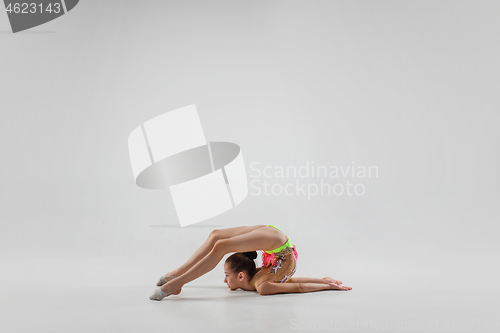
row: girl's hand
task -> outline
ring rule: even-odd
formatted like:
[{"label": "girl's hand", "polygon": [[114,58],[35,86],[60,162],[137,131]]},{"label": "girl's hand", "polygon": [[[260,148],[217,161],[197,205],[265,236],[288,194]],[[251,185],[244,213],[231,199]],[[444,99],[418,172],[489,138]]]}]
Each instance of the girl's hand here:
[{"label": "girl's hand", "polygon": [[352,290],[352,288],[347,286],[343,286],[335,283],[329,283],[330,289],[335,290],[343,290],[345,291]]}]

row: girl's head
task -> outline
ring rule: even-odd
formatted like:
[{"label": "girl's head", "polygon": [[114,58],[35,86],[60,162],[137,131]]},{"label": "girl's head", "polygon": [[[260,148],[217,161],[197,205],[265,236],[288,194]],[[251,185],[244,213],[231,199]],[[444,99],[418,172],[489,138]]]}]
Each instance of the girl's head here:
[{"label": "girl's head", "polygon": [[253,278],[256,273],[256,266],[254,261],[257,257],[257,251],[252,251],[250,252],[243,252],[245,253],[238,252],[233,254],[226,259],[224,266],[225,277],[224,281],[232,291],[242,287],[246,284]]}]

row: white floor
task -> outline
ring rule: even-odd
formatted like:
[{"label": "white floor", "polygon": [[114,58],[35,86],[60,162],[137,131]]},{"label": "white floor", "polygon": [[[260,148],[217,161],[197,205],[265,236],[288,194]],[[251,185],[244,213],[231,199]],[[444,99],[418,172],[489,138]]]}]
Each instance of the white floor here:
[{"label": "white floor", "polygon": [[181,294],[169,297],[159,302],[149,300],[161,271],[159,263],[102,258],[92,259],[63,257],[40,259],[40,255],[14,261],[3,261],[1,279],[0,332],[157,332],[161,331],[198,332],[220,332],[361,331],[400,332],[404,331],[435,332],[494,331],[499,329],[498,313],[500,292],[474,291],[467,287],[457,292],[420,290],[417,286],[411,291],[391,290],[390,286],[370,289],[355,285],[350,292],[326,291],[303,294],[260,296],[256,292],[230,291],[222,281],[223,277],[219,268],[185,286]]}]

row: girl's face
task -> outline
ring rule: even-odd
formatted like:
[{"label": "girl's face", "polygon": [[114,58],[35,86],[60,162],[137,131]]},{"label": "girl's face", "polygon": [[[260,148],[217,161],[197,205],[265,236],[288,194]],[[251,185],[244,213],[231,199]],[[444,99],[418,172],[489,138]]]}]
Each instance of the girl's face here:
[{"label": "girl's face", "polygon": [[225,273],[224,283],[226,283],[231,290],[235,290],[239,288],[240,284],[240,279],[238,275],[232,271],[230,266],[226,263],[225,265],[224,263],[224,275]]}]

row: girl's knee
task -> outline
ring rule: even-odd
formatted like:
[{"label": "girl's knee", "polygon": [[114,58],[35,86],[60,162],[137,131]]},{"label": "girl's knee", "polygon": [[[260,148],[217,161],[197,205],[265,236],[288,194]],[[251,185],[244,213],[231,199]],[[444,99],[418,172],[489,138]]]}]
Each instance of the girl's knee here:
[{"label": "girl's knee", "polygon": [[227,251],[227,243],[228,243],[226,239],[218,239],[215,243],[212,249],[212,252],[221,253],[226,253]]},{"label": "girl's knee", "polygon": [[215,242],[220,239],[221,239],[221,230],[219,229],[215,229],[211,231],[208,238],[214,241]]}]

